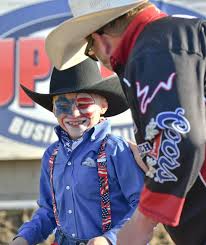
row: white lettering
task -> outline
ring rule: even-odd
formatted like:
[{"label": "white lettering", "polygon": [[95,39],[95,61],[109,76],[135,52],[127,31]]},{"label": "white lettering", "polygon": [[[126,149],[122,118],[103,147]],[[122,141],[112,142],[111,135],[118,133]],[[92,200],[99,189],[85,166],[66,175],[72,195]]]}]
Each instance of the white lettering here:
[{"label": "white lettering", "polygon": [[19,134],[23,123],[23,119],[19,117],[14,117],[14,118],[11,123],[8,129],[8,132],[14,135],[18,135]]},{"label": "white lettering", "polygon": [[48,125],[41,123],[37,123],[31,120],[26,120],[23,118],[17,116],[15,117],[14,117],[8,129],[9,133],[15,135],[17,135],[23,139],[30,139],[32,145],[32,141],[36,143],[37,142],[47,144],[48,142],[48,144],[52,143],[57,140],[57,137],[55,133],[54,132],[54,126]]},{"label": "white lettering", "polygon": [[34,141],[41,141],[42,140],[45,127],[43,124],[40,124],[36,125],[36,126],[33,133],[32,138]]},{"label": "white lettering", "polygon": [[26,139],[31,138],[32,133],[34,129],[34,123],[32,121],[26,120],[23,125],[21,133],[21,136]]}]

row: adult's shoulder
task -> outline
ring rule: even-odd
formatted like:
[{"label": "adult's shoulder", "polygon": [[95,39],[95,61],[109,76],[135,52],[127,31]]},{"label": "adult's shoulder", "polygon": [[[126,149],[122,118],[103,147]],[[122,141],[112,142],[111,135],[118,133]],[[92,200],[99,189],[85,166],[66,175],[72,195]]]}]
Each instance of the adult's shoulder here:
[{"label": "adult's shoulder", "polygon": [[163,52],[174,52],[186,51],[190,52],[199,53],[199,46],[198,42],[199,34],[199,30],[201,26],[204,21],[202,19],[194,18],[187,18],[183,16],[168,16],[161,19],[155,21],[147,25],[139,35],[136,41],[131,53],[129,63],[135,63],[138,59],[142,61],[142,58],[147,56],[151,57],[155,57]]}]

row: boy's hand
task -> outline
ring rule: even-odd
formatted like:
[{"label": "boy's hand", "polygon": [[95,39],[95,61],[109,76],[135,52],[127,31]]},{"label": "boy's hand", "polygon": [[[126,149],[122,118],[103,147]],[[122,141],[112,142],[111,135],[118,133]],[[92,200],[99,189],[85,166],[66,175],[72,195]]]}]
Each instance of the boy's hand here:
[{"label": "boy's hand", "polygon": [[111,245],[111,243],[106,237],[100,236],[98,237],[96,237],[92,239],[91,238],[87,244],[88,245]]},{"label": "boy's hand", "polygon": [[27,241],[23,238],[21,237],[17,237],[16,239],[9,243],[9,245],[29,245]]}]

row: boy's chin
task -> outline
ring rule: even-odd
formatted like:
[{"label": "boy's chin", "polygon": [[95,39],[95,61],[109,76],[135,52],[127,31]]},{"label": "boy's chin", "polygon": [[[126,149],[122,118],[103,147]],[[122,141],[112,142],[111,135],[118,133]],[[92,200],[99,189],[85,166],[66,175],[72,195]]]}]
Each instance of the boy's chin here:
[{"label": "boy's chin", "polygon": [[78,128],[70,128],[72,127],[68,128],[64,128],[65,131],[67,132],[71,139],[76,140],[82,137],[84,133],[89,131],[91,128],[92,127],[86,126],[82,126]]},{"label": "boy's chin", "polygon": [[82,131],[81,131],[77,133],[76,133],[69,131],[67,131],[68,134],[72,140],[76,140],[82,137],[86,130]]}]

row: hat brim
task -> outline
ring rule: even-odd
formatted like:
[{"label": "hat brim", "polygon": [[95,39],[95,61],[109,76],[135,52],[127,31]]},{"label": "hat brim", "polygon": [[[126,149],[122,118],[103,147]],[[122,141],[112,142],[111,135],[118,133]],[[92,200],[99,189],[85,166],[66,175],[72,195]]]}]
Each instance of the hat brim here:
[{"label": "hat brim", "polygon": [[78,93],[82,92],[93,93],[98,94],[106,98],[106,99],[108,103],[108,109],[104,115],[105,117],[109,117],[117,115],[125,111],[129,108],[127,102],[127,101],[123,92],[119,81],[115,74],[98,82],[89,87],[85,87],[84,89],[76,90],[64,90],[64,92],[59,93],[43,94],[35,92],[32,91],[27,88],[21,84],[21,87],[28,96],[35,102],[46,109],[52,112],[53,110],[53,96],[58,95],[64,93]]},{"label": "hat brim", "polygon": [[92,13],[78,17],[71,18],[61,24],[56,28],[47,36],[45,45],[47,53],[52,63],[57,69],[62,70],[66,69],[75,65],[82,60],[86,58],[84,54],[86,41],[86,37],[97,30],[102,27],[106,24],[127,12],[131,9],[141,4],[148,0],[140,0],[135,3],[120,7],[112,8],[97,12]]}]

